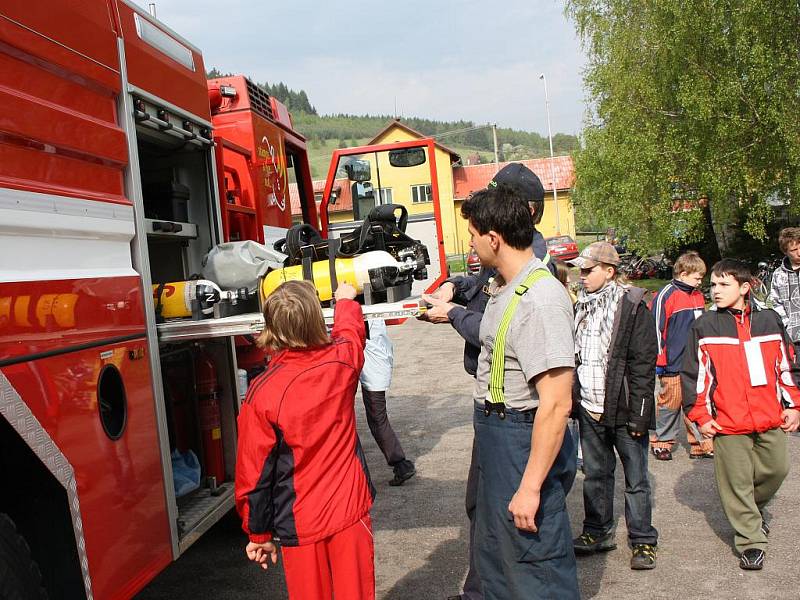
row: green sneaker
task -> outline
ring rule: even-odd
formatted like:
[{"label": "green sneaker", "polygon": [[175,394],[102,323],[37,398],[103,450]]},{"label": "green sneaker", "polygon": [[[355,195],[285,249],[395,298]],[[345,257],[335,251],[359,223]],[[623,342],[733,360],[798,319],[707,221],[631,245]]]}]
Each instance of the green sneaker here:
[{"label": "green sneaker", "polygon": [[608,533],[600,536],[588,533],[584,533],[573,540],[574,553],[584,555],[591,554],[597,552],[604,552],[612,550],[617,546],[612,533]]},{"label": "green sneaker", "polygon": [[634,544],[632,550],[632,557],[630,563],[631,570],[648,570],[656,568],[656,557],[657,549],[655,545],[647,544]]}]

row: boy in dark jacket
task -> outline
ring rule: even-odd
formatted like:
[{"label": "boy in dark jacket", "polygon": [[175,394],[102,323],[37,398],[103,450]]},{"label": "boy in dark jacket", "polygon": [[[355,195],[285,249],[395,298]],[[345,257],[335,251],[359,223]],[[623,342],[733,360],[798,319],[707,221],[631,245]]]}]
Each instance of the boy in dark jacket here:
[{"label": "boy in dark jacket", "polygon": [[781,230],[779,234],[779,245],[781,252],[785,255],[780,265],[772,274],[769,297],[770,305],[780,316],[789,336],[797,351],[800,346],[800,307],[797,303],[797,299],[800,294],[800,227],[788,227]]},{"label": "boy in dark jacket", "polygon": [[[678,257],[673,266],[674,279],[657,293],[651,302],[651,310],[655,316],[659,353],[656,364],[656,373],[658,377],[657,412],[656,428],[651,437],[652,452],[657,460],[672,460],[672,447],[676,442],[682,415],[682,402],[680,378],[680,371],[691,325],[705,311],[705,299],[699,287],[706,272],[706,266],[697,252],[689,251]],[[702,438],[694,425],[684,415],[683,420],[686,427],[688,441],[690,445],[690,458],[713,458],[713,443]]]},{"label": "boy in dark jacket", "polygon": [[337,289],[333,331],[328,335],[314,285],[306,281],[288,281],[279,286],[264,302],[265,328],[259,342],[273,354],[267,370],[251,384],[238,418],[239,435],[235,484],[236,505],[249,539],[246,555],[265,569],[278,558],[274,537],[280,537],[289,600],[374,599],[374,552],[369,511],[375,494],[355,427],[354,398],[364,359],[365,329],[361,307],[355,300],[355,288],[343,282]]},{"label": "boy in dark jacket", "polygon": [[763,509],[779,488],[788,472],[788,452],[785,432],[796,431],[800,422],[800,395],[793,376],[798,374],[792,348],[778,314],[772,310],[762,309],[748,301],[752,274],[745,263],[725,258],[713,266],[711,276],[711,289],[715,308],[699,318],[692,327],[681,373],[685,411],[706,439],[713,439],[716,481],[723,508],[735,532],[735,546],[740,555],[740,568],[747,570],[760,570],[763,566],[769,528],[763,517]]},{"label": "boy in dark jacket", "polygon": [[573,397],[578,406],[581,444],[585,477],[583,487],[585,514],[583,532],[573,543],[576,554],[587,554],[614,549],[613,515],[615,456],[615,448],[619,455],[625,474],[625,512],[629,542],[632,548],[631,569],[638,570],[655,568],[658,534],[651,521],[652,503],[647,469],[648,447],[647,431],[654,427],[654,384],[657,347],[653,317],[643,300],[644,290],[624,285],[617,281],[618,253],[608,242],[596,242],[587,247],[574,262],[580,268],[582,288],[578,298],[575,318],[577,367]]}]

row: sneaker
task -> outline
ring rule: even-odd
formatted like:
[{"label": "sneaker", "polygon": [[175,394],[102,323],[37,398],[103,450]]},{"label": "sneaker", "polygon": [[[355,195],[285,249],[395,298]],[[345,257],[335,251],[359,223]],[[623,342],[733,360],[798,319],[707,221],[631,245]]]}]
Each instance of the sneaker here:
[{"label": "sneaker", "polygon": [[402,486],[405,482],[416,474],[415,466],[413,462],[408,460],[404,460],[394,466],[394,477],[389,482],[389,486]]},{"label": "sneaker", "polygon": [[630,563],[631,570],[648,570],[656,568],[656,557],[657,549],[655,545],[647,544],[634,544],[632,548],[632,555]]},{"label": "sneaker", "polygon": [[573,545],[575,553],[584,555],[599,552],[604,552],[612,550],[616,548],[616,543],[611,532],[601,536],[588,533],[584,533],[573,540]]},{"label": "sneaker", "polygon": [[708,451],[710,452],[706,452],[699,454],[690,454],[689,457],[691,459],[701,459],[705,458],[712,459],[714,458],[714,452],[712,451]]},{"label": "sneaker", "polygon": [[669,461],[673,459],[670,449],[666,448],[653,448],[652,452],[655,458],[660,461]]},{"label": "sneaker", "polygon": [[739,565],[742,570],[762,570],[765,557],[765,553],[763,550],[755,548],[750,548],[741,553]]},{"label": "sneaker", "polygon": [[768,537],[770,532],[770,528],[768,523],[762,518],[762,520],[760,528],[761,532],[763,533],[765,537]]}]

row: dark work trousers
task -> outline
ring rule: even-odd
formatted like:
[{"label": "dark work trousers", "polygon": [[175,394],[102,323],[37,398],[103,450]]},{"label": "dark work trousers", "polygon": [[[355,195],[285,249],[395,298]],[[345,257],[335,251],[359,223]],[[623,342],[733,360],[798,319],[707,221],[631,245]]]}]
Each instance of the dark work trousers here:
[{"label": "dark work trousers", "polygon": [[464,584],[461,596],[462,600],[482,600],[483,596],[481,584],[476,562],[475,538],[477,497],[480,472],[479,469],[477,443],[474,437],[466,489],[465,502],[466,511],[469,521],[469,569]]},{"label": "dark work trousers", "polygon": [[478,485],[477,519],[475,538],[479,543],[477,549],[477,563],[485,600],[578,599],[579,595],[576,565],[566,504],[566,496],[574,480],[576,470],[575,447],[571,435],[564,435],[562,446],[541,488],[539,509],[536,516],[538,531],[533,533],[517,529],[507,508],[520,483],[530,455],[532,430],[535,411],[520,412],[506,408],[506,418],[502,419],[494,412],[487,418],[482,408],[475,408],[474,423],[480,473]]},{"label": "dark work trousers", "polygon": [[368,391],[362,384],[362,394],[368,426],[376,442],[389,465],[394,466],[406,458],[400,443],[389,421],[386,408],[386,391]]},{"label": "dark work trousers", "polygon": [[584,469],[583,495],[585,512],[583,531],[600,537],[612,531],[614,524],[614,478],[616,463],[615,448],[623,467],[625,482],[625,516],[630,544],[657,544],[658,533],[652,524],[651,490],[648,477],[648,438],[646,434],[635,440],[629,433],[626,426],[607,427],[594,419],[584,408],[579,407],[580,435]]}]

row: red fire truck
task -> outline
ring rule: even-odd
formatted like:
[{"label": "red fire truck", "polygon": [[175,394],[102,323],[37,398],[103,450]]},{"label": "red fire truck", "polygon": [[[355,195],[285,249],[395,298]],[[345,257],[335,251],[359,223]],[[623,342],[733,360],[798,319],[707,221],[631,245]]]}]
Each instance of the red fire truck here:
[{"label": "red fire truck", "polygon": [[[241,344],[262,326],[258,312],[162,322],[151,292],[199,273],[208,250],[227,240],[267,240],[271,228],[291,225],[290,182],[299,186],[304,221],[318,223],[303,137],[293,131],[287,110],[242,77],[206,82],[201,51],[128,0],[7,0],[0,5],[0,477],[0,585],[4,594],[23,598],[129,598],[184,551],[232,507]],[[203,481],[190,493],[179,493],[174,460],[188,457],[194,449]],[[331,171],[363,189],[369,183],[363,160],[355,159]],[[419,167],[418,156],[401,147],[381,170],[385,175],[392,164]],[[407,316],[413,309],[401,302],[372,311],[377,316]],[[409,145],[422,150],[432,182],[434,170],[432,141]],[[440,242],[433,242],[435,267],[445,264]],[[334,218],[357,226],[362,215],[341,216]],[[358,198],[360,207],[371,198],[367,192]]]}]

